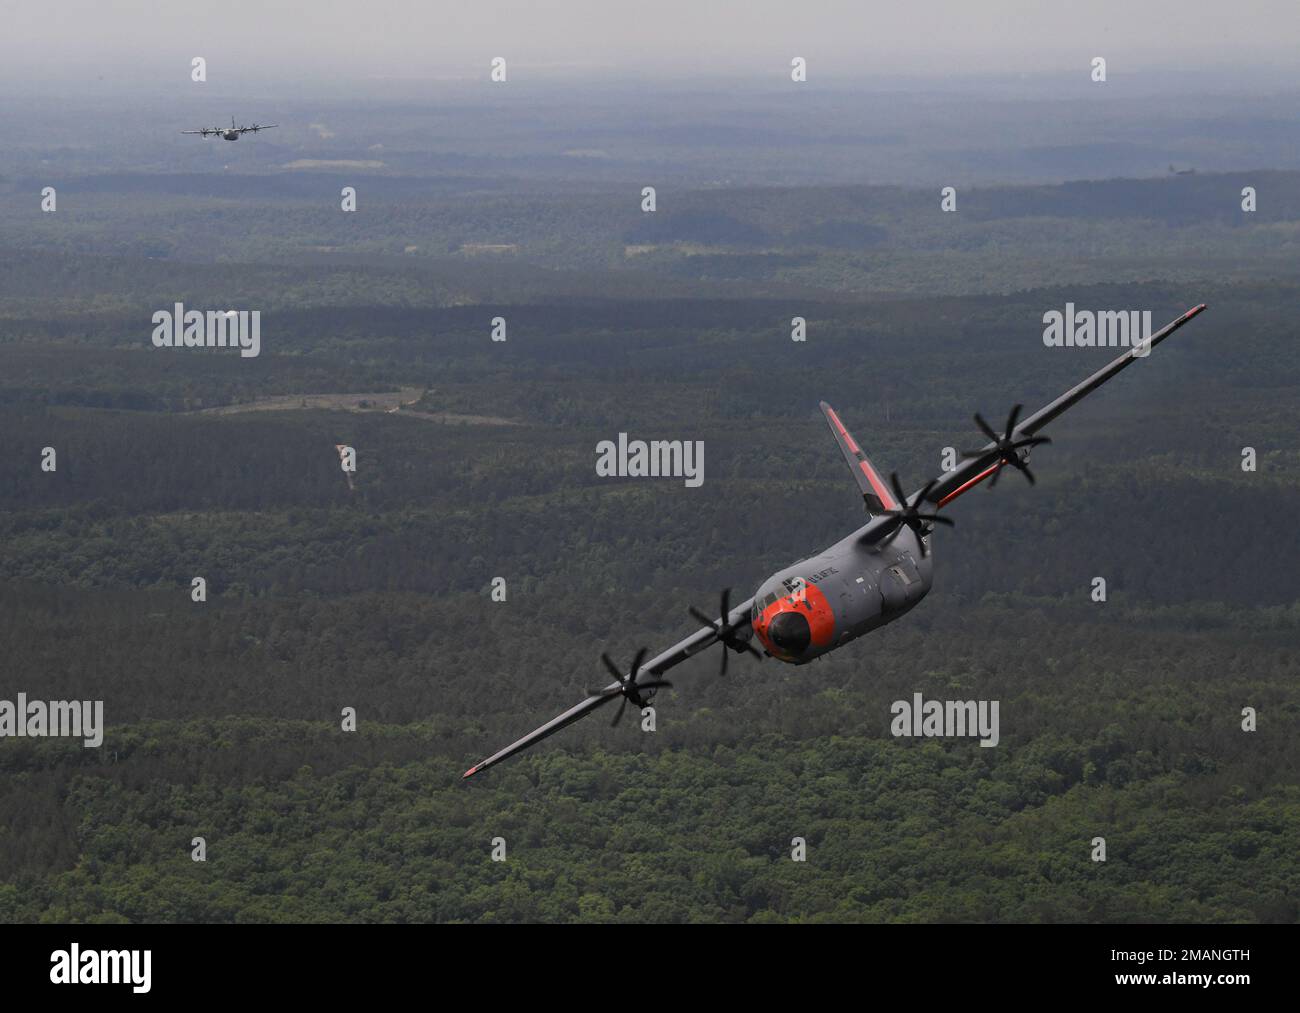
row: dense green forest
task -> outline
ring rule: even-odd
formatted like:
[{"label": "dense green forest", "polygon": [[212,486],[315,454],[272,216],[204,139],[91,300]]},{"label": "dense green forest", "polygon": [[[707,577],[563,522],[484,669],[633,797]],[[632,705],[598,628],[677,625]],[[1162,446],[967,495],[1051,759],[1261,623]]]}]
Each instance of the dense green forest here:
[{"label": "dense green forest", "polygon": [[[18,195],[41,192],[40,177],[15,180],[0,208],[0,226],[20,235],[27,254],[0,267],[0,288],[12,316],[49,293],[67,307],[100,311],[141,299],[239,296],[266,308],[430,305],[590,296],[713,295],[729,289],[737,295],[829,293],[878,296],[1008,293],[1060,284],[1231,279],[1247,283],[1265,276],[1290,276],[1300,252],[1300,172],[1296,171],[1255,171],[1154,179],[1117,179],[1032,186],[974,186],[957,189],[955,213],[940,213],[940,190],[879,186],[662,188],[654,215],[641,212],[640,187],[605,184],[577,192],[543,193],[429,183],[417,190],[408,178],[323,172],[309,175],[179,176],[141,173],[54,181],[64,195],[58,214],[45,214]],[[338,196],[345,186],[361,194],[356,213],[341,213]],[[1254,212],[1241,210],[1245,186],[1258,194]],[[250,278],[247,263],[266,265]]]},{"label": "dense green forest", "polygon": [[[1300,643],[1297,259],[1300,172],[1276,172],[971,189],[950,220],[932,190],[849,186],[683,188],[656,218],[638,213],[635,187],[487,184],[475,177],[301,177],[123,173],[70,178],[59,214],[38,218],[5,197],[0,275],[0,628],[0,699],[103,699],[104,746],[32,738],[0,740],[0,919],[8,921],[1296,921],[1300,916]],[[1212,310],[1052,428],[1031,489],[1016,474],[953,505],[957,528],[936,534],[936,590],[907,618],[807,667],[739,660],[720,678],[714,651],[675,670],[652,733],[594,718],[467,784],[463,769],[573,703],[602,678],[598,656],[666,646],[694,627],[686,606],[711,607],[723,585],[746,597],[767,574],[834,541],[861,522],[861,501],[817,409],[827,398],[880,466],[914,487],[940,471],[942,449],[974,443],[973,411],[999,421],[1014,402],[1035,408],[1106,361],[1112,350],[1045,348],[1041,314],[1065,305],[1151,310],[1157,326],[1198,301]],[[171,303],[263,309],[261,356],[150,347],[150,315]],[[1001,701],[1001,743],[893,739],[889,704],[916,694]],[[595,445],[618,434],[705,442],[705,484],[597,478]],[[418,392],[399,412],[294,406],[307,395],[379,395]],[[374,188],[367,215],[342,216],[333,196],[344,183]],[[1237,194],[1248,183],[1270,196],[1247,224]],[[339,472],[336,443],[358,449],[354,485]],[[789,340],[793,316],[808,320],[807,341]],[[1107,862],[1090,861],[1093,837],[1107,838]],[[792,838],[807,840],[807,862],[790,861]],[[508,341],[489,338],[495,316],[509,322]],[[514,253],[474,253],[476,244],[514,244]],[[191,861],[191,838],[202,836],[208,861]]]}]

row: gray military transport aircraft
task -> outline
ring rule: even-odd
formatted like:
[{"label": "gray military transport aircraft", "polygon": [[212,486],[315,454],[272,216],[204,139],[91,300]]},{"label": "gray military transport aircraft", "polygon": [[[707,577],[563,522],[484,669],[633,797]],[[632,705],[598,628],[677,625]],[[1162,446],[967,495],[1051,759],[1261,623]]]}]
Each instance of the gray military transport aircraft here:
[{"label": "gray military transport aircraft", "polygon": [[[672,685],[660,676],[669,669],[716,644],[722,644],[721,671],[726,672],[727,650],[771,657],[790,664],[804,664],[906,614],[927,594],[933,581],[931,534],[935,524],[952,525],[951,519],[934,513],[989,477],[995,485],[1003,468],[1010,466],[1035,483],[1027,463],[1032,447],[1051,441],[1037,432],[1205,309],[1205,304],[1195,306],[1035,413],[1020,421],[1021,405],[1014,406],[1000,434],[977,413],[973,418],[989,442],[977,450],[965,451],[963,462],[908,496],[895,473],[886,484],[832,408],[823,401],[820,406],[861,491],[870,518],[867,523],[826,550],[774,573],[761,584],[752,598],[732,607],[725,589],[716,619],[690,607],[690,615],[706,625],[648,661],[646,648],[639,650],[626,674],[604,653],[600,659],[615,681],[604,688],[589,690],[587,699],[464,772],[465,779],[533,745],[616,698],[622,698],[613,722],[617,725],[628,702],[642,708],[658,688]],[[750,642],[757,637],[762,653]]]},{"label": "gray military transport aircraft", "polygon": [[251,132],[255,133],[265,129],[275,128],[279,124],[268,124],[262,125],[255,123],[250,126],[236,126],[233,115],[230,128],[223,127],[203,128],[196,130],[180,131],[184,134],[199,135],[204,137],[219,136],[226,141],[237,141],[243,133]]}]

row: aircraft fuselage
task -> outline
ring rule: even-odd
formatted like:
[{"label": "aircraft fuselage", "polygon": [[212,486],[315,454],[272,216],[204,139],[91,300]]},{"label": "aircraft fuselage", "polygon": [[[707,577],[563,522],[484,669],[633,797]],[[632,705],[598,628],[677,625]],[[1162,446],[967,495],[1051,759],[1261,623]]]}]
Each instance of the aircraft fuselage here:
[{"label": "aircraft fuselage", "polygon": [[921,555],[919,538],[905,526],[889,545],[877,551],[860,543],[858,531],[819,554],[802,560],[768,577],[757,590],[751,614],[753,631],[770,655],[789,664],[804,664],[906,614],[927,594],[933,581],[933,552]]}]

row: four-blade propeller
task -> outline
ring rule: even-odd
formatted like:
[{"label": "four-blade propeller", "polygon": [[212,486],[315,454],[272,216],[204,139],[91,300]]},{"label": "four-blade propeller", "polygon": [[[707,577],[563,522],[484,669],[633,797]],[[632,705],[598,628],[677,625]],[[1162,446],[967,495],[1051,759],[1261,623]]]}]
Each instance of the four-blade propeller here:
[{"label": "four-blade propeller", "polygon": [[1049,438],[1042,436],[1014,439],[1016,424],[1023,406],[1018,404],[1013,407],[1008,417],[1004,433],[998,434],[977,412],[974,416],[974,421],[995,446],[991,451],[986,449],[962,452],[965,458],[980,458],[996,453],[1001,461],[990,482],[990,487],[996,485],[1003,467],[1009,465],[1023,473],[1031,485],[1035,484],[1035,478],[1028,466],[1018,453],[1022,449],[1052,442]]},{"label": "four-blade propeller", "polygon": [[726,675],[728,656],[727,648],[737,652],[746,651],[762,661],[763,655],[747,641],[734,635],[739,627],[748,625],[748,619],[743,617],[737,624],[729,624],[730,608],[730,588],[724,588],[721,593],[719,619],[714,619],[693,606],[687,606],[691,616],[705,625],[713,627],[719,641],[724,647],[721,660],[720,675]]},{"label": "four-blade propeller", "polygon": [[892,542],[904,526],[909,527],[917,536],[922,557],[928,554],[923,536],[929,533],[928,524],[941,524],[952,527],[954,523],[950,518],[934,513],[920,513],[920,507],[927,504],[927,497],[939,480],[931,480],[921,489],[911,504],[896,472],[890,474],[890,482],[900,507],[884,511],[879,515],[893,520],[886,533],[874,542],[874,547],[879,550]]},{"label": "four-blade propeller", "polygon": [[623,675],[607,653],[602,653],[601,660],[619,685],[601,689],[588,689],[588,696],[610,698],[619,696],[623,698],[612,722],[612,726],[617,726],[629,701],[633,702],[639,709],[646,704],[640,692],[644,690],[672,686],[670,681],[659,679],[638,682],[637,678],[648,650],[643,647],[636,654],[630,671],[627,675]]}]

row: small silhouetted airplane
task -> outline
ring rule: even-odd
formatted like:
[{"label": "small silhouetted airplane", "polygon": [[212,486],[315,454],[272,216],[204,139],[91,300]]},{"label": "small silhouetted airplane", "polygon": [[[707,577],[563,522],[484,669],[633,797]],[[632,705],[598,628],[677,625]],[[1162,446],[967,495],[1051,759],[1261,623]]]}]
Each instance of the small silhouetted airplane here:
[{"label": "small silhouetted airplane", "polygon": [[[727,650],[802,665],[908,613],[930,591],[933,574],[931,533],[935,524],[952,525],[952,520],[935,512],[989,477],[994,486],[1003,468],[1010,466],[1035,483],[1027,462],[1031,448],[1051,441],[1038,431],[1207,308],[1198,304],[1021,422],[1021,405],[1014,406],[1000,434],[977,413],[973,419],[989,442],[977,449],[963,452],[964,461],[908,496],[895,473],[887,485],[831,407],[822,401],[821,408],[871,516],[869,522],[826,550],[774,573],[760,585],[753,597],[732,608],[724,589],[717,618],[691,607],[688,612],[704,626],[647,662],[647,649],[639,650],[626,674],[604,653],[600,660],[615,681],[601,689],[590,689],[586,699],[463,773],[469,777],[538,742],[616,698],[622,698],[613,722],[617,724],[628,702],[641,709],[658,688],[670,686],[662,673],[716,644],[723,645],[722,672],[726,672]],[[750,641],[755,637],[764,649],[761,653]]]},{"label": "small silhouetted airplane", "polygon": [[233,115],[230,128],[221,127],[203,128],[196,130],[181,131],[185,134],[199,135],[204,137],[219,136],[224,140],[235,141],[244,133],[249,132],[255,133],[261,130],[275,128],[278,124],[270,124],[262,125],[255,123],[250,126],[236,126]]}]

